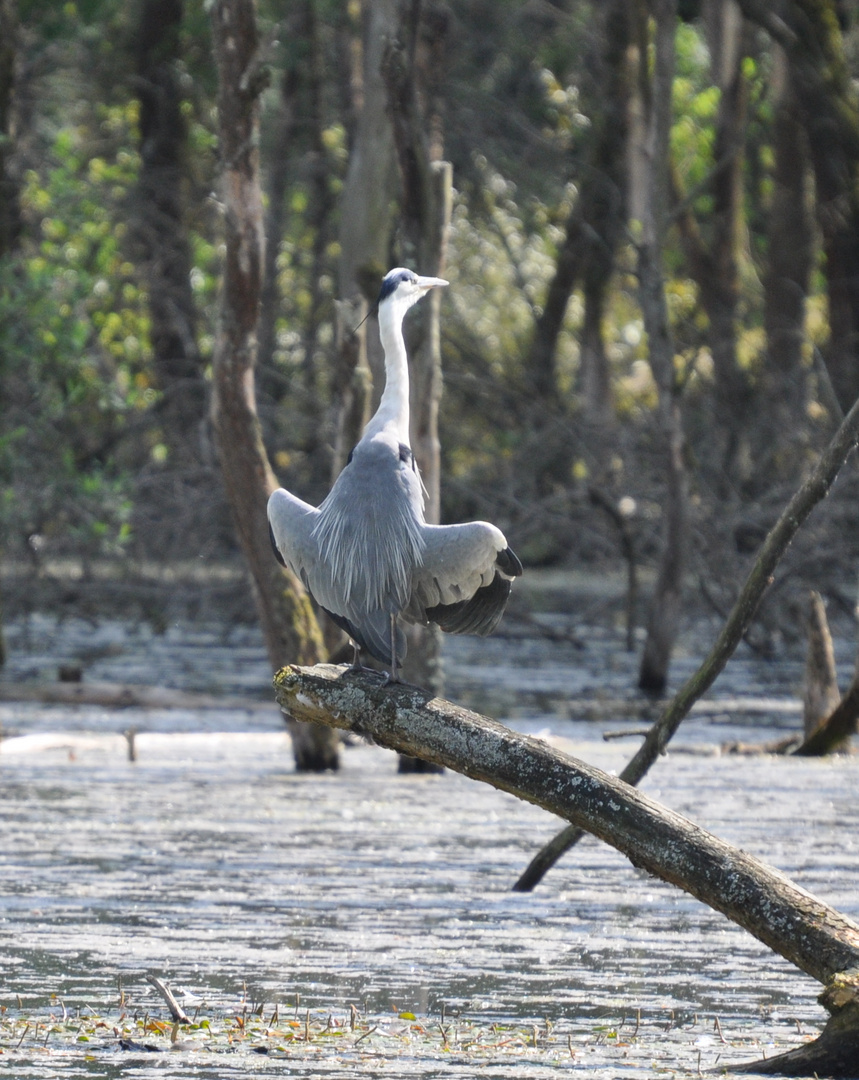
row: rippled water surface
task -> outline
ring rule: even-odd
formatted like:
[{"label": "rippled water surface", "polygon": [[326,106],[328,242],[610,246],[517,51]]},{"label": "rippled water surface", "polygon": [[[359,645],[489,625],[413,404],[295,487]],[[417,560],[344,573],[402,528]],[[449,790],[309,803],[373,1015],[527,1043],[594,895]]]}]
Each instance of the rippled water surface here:
[{"label": "rippled water surface", "polygon": [[[115,710],[8,704],[0,706],[5,739],[0,746],[0,1000],[5,1018],[104,1015],[107,1025],[98,1038],[83,1045],[28,1033],[0,1042],[0,1071],[13,1076],[234,1077],[250,1075],[534,1078],[567,1074],[605,1080],[678,1075],[776,1053],[812,1035],[822,1019],[816,984],[702,904],[632,868],[619,854],[586,840],[530,895],[511,893],[510,886],[560,822],[538,809],[457,775],[398,777],[395,756],[371,745],[348,747],[340,775],[297,776],[277,709]],[[823,761],[719,755],[714,750],[727,737],[761,741],[798,724],[786,701],[799,677],[796,669],[762,670],[741,657],[723,694],[780,699],[770,715],[713,708],[688,721],[671,753],[652,770],[644,789],[723,837],[781,867],[801,885],[859,918],[859,765],[850,757]],[[603,743],[600,732],[632,721],[583,722],[563,680],[589,694],[608,685],[622,698],[634,665],[611,636],[593,635],[585,651],[558,642],[454,642],[448,664],[450,696],[478,704],[507,700],[507,721],[521,730],[544,733],[578,756],[610,770],[622,768],[636,741]],[[114,624],[91,627],[32,620],[9,632],[10,678],[32,677],[88,648],[86,678],[143,680],[140,671],[159,672],[163,684],[265,698],[270,676],[259,641],[251,630],[177,627],[160,636]],[[353,1005],[368,1024],[326,1053],[321,1039],[262,1056],[238,1042],[224,1050],[121,1051],[114,1030],[121,1018],[167,1015],[145,973],[151,971],[186,993],[186,1008],[221,1023],[258,1003],[298,1018],[345,1016]],[[497,1033],[479,1053],[457,1036],[459,1024]],[[122,730],[138,728],[133,764]],[[505,1024],[517,1028],[517,1040],[499,1036]]]}]

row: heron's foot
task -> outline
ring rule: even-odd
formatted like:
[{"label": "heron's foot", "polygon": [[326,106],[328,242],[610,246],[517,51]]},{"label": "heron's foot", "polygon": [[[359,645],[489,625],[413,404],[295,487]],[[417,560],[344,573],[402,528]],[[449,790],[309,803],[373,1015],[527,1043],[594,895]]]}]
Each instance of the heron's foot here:
[{"label": "heron's foot", "polygon": [[360,659],[361,653],[359,646],[352,640],[353,655],[352,662],[347,668],[345,674],[356,673],[372,674],[378,676],[385,676],[388,674],[377,669],[362,664]]},{"label": "heron's foot", "polygon": [[379,671],[378,669],[370,667],[359,662],[354,662],[346,667],[346,674],[355,673],[360,673],[376,675],[386,675],[387,673]]}]

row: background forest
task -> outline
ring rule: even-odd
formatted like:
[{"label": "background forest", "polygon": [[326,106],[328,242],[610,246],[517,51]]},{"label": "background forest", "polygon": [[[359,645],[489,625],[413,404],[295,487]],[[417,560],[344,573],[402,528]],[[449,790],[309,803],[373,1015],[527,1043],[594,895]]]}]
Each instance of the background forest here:
[{"label": "background forest", "polygon": [[[323,499],[378,371],[371,331],[354,333],[390,265],[448,277],[440,313],[441,519],[487,518],[502,527],[527,566],[615,570],[629,560],[652,569],[667,604],[658,616],[671,642],[682,605],[702,600],[717,614],[729,608],[750,557],[859,393],[859,11],[835,0],[691,0],[423,1],[258,0],[258,57],[249,94],[260,102],[258,150],[267,245],[256,337],[256,404],[267,454],[279,481],[313,503]],[[176,605],[253,613],[246,578],[223,586],[220,572],[243,564],[223,486],[210,409],[225,251],[222,176],[230,168],[218,130],[218,79],[210,19],[220,4],[193,0],[0,0],[0,519],[7,612],[40,604],[143,605],[148,617],[167,619]],[[798,634],[807,587],[823,591],[834,617],[852,618],[856,600],[859,486],[851,464],[783,561],[756,634],[761,649]],[[431,267],[410,223],[416,191],[403,165],[400,103],[390,72],[392,41],[400,44],[429,170],[449,161],[452,185]]]}]

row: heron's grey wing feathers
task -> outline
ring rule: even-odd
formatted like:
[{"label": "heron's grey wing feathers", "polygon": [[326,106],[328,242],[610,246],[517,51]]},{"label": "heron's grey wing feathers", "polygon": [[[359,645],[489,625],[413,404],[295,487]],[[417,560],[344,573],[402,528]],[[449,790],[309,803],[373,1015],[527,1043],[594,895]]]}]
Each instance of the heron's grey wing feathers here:
[{"label": "heron's grey wing feathers", "polygon": [[[275,552],[282,562],[297,574],[316,601],[359,646],[383,662],[391,661],[391,609],[396,610],[395,596],[408,590],[408,584],[396,586],[398,567],[385,560],[386,550],[371,530],[369,534],[362,531],[361,525],[385,519],[378,488],[367,482],[361,454],[356,454],[355,466],[344,471],[325,503],[318,510],[283,489],[273,492],[268,505],[269,524]],[[396,645],[398,660],[405,659],[408,639],[398,627]],[[334,537],[326,530],[326,510],[335,527]],[[349,512],[355,506],[368,512],[361,517]],[[391,470],[389,484],[398,483],[395,470]],[[420,541],[415,524],[415,545]],[[396,449],[393,458],[400,462]]]},{"label": "heron's grey wing feathers", "polygon": [[424,562],[414,575],[412,599],[405,615],[415,621],[437,623],[445,632],[457,634],[466,633],[484,635],[493,632],[501,618],[509,596],[511,579],[522,573],[521,563],[509,547],[503,534],[498,528],[485,521],[446,526],[424,526]]},{"label": "heron's grey wing feathers", "polygon": [[319,510],[303,501],[284,489],[280,488],[271,493],[268,504],[268,515],[270,532],[275,553],[283,564],[296,574],[308,590],[322,607],[337,609],[338,605],[329,570],[320,560],[317,541],[313,535],[313,530],[319,518]]}]

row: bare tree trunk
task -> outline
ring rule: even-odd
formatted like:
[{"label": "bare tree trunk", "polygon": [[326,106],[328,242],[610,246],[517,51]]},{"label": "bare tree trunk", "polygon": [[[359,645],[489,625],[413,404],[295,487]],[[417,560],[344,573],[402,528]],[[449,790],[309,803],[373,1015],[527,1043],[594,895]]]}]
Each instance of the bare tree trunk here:
[{"label": "bare tree trunk", "polygon": [[537,398],[555,413],[559,394],[556,373],[557,344],[570,297],[581,280],[585,285],[585,325],[582,332],[579,383],[587,422],[603,427],[613,419],[610,381],[600,327],[604,293],[613,270],[615,250],[626,216],[626,173],[624,155],[628,134],[630,79],[628,52],[631,36],[629,0],[613,0],[606,8],[600,41],[600,55],[591,59],[595,70],[593,95],[599,94],[599,104],[594,106],[596,121],[580,182],[578,198],[571,212],[541,314],[536,321],[527,363]]},{"label": "bare tree trunk", "polygon": [[[381,687],[377,678],[344,673],[342,668],[323,666],[310,669],[286,667],[274,678],[278,702],[305,718],[369,736],[376,744],[450,768],[536,804],[573,822],[626,855],[634,865],[680,888],[727,916],[791,963],[829,987],[821,1000],[835,1015],[816,1046],[819,1061],[842,1060],[854,1070],[824,1074],[855,1077],[855,1058],[849,1058],[859,1045],[859,1008],[856,1004],[859,962],[859,925],[795,885],[780,872],[724,842],[616,778],[554,750],[541,741],[518,734],[492,720],[412,688]],[[800,1049],[813,1072],[816,1058],[806,1045]]]},{"label": "bare tree trunk", "polygon": [[[299,91],[302,78],[302,55],[296,47],[296,55],[292,55],[280,79],[278,113],[274,136],[275,145],[269,168],[265,228],[267,238],[258,330],[257,384],[261,402],[269,395],[276,398],[278,394],[278,384],[274,377],[273,366],[276,343],[276,328],[280,298],[277,270],[277,260],[286,218],[286,198],[291,164],[290,151],[296,127],[296,116],[300,108]],[[306,5],[293,5],[285,16],[283,31],[290,41],[302,41],[306,31]]]},{"label": "bare tree trunk", "polygon": [[737,258],[742,207],[743,145],[745,132],[747,91],[741,65],[746,54],[743,18],[735,0],[712,0],[706,5],[713,83],[721,89],[713,154],[714,161],[708,188],[712,198],[712,210],[707,220],[699,224],[682,190],[675,170],[671,170],[679,229],[690,272],[699,287],[701,302],[709,322],[708,335],[714,370],[715,410],[713,438],[721,448],[721,465],[728,476],[736,472],[741,448],[747,441],[747,415],[750,399],[750,389],[737,357],[737,310],[741,293]]},{"label": "bare tree trunk", "polygon": [[21,230],[21,224],[18,181],[13,173],[12,160],[15,145],[14,104],[15,73],[17,60],[18,21],[16,0],[0,0],[0,256],[6,255],[16,246]]},{"label": "bare tree trunk", "polygon": [[764,374],[764,393],[772,408],[772,421],[765,426],[766,445],[755,447],[760,470],[773,479],[795,474],[798,455],[803,454],[805,441],[801,436],[806,424],[808,392],[803,365],[803,348],[806,338],[805,326],[806,300],[814,257],[814,235],[811,215],[812,199],[812,182],[807,140],[797,109],[796,94],[784,50],[775,45],[774,69],[777,98],[773,123],[773,146],[775,158],[772,198],[767,229],[768,241],[767,265],[764,280],[764,321],[767,343]]},{"label": "bare tree trunk", "polygon": [[[17,57],[17,6],[15,0],[0,0],[0,259],[9,254],[17,244],[21,229],[18,183],[13,173],[11,160],[15,142],[13,115],[15,72]],[[5,663],[5,641],[0,618],[0,667]]]},{"label": "bare tree trunk", "polygon": [[[225,217],[226,248],[219,329],[214,357],[212,414],[224,482],[239,540],[253,578],[256,600],[268,655],[275,668],[289,658],[305,657],[307,662],[316,662],[324,652],[320,632],[308,597],[296,579],[278,566],[271,552],[266,515],[266,499],[277,485],[263,445],[254,394],[254,367],[256,356],[256,329],[262,280],[264,241],[258,167],[258,97],[266,82],[259,61],[254,0],[216,0],[211,9],[215,56],[219,77],[218,124]],[[338,742],[329,732],[304,725],[292,730],[298,768],[337,768]]]},{"label": "bare tree trunk", "polygon": [[738,0],[748,18],[763,26],[784,49],[789,62],[789,77],[807,138],[815,182],[815,214],[822,237],[828,292],[830,333],[825,355],[831,381],[842,410],[846,410],[859,395],[859,195],[859,108],[855,86],[847,66],[836,0],[789,0],[774,14],[771,5],[757,0]]},{"label": "bare tree trunk", "polygon": [[[643,207],[642,236],[638,251],[639,296],[648,340],[649,360],[658,389],[661,432],[666,448],[666,484],[663,550],[647,627],[647,634],[639,674],[639,687],[650,692],[662,692],[666,686],[668,669],[678,628],[688,532],[688,483],[684,459],[685,444],[680,406],[680,390],[674,367],[674,346],[669,325],[662,264],[662,250],[667,220],[669,149],[676,13],[676,0],[652,0],[651,7],[655,22],[655,62],[648,123],[649,166]],[[645,54],[638,61],[647,65],[649,56]]]},{"label": "bare tree trunk", "polygon": [[846,743],[859,729],[859,655],[857,660],[853,678],[845,694],[830,712],[808,736],[795,752],[799,756],[819,756],[844,749]]},{"label": "bare tree trunk", "polygon": [[350,149],[349,163],[341,202],[339,292],[341,298],[350,299],[358,292],[364,296],[371,280],[375,286],[389,268],[387,264],[393,220],[391,207],[396,191],[396,166],[391,119],[387,109],[387,91],[382,74],[382,63],[386,41],[396,36],[398,27],[398,0],[373,0],[363,6],[361,95],[354,141]]},{"label": "bare tree trunk", "polygon": [[136,83],[140,105],[140,170],[136,238],[142,250],[141,262],[147,286],[154,368],[157,382],[164,396],[161,406],[164,439],[174,455],[185,457],[199,445],[198,428],[205,415],[205,386],[196,336],[196,306],[190,281],[191,257],[184,210],[186,127],[181,110],[182,97],[178,81],[179,35],[183,12],[183,0],[141,0],[134,41],[137,69]]},{"label": "bare tree trunk", "polygon": [[805,669],[803,703],[803,730],[806,739],[812,735],[842,699],[838,687],[834,648],[823,600],[819,592],[813,591],[809,594],[808,617],[808,643]]},{"label": "bare tree trunk", "polygon": [[[341,319],[348,310],[348,325],[341,324],[341,369],[350,373],[347,380],[334,380],[334,393],[344,395],[334,403],[338,416],[338,450],[335,456],[335,473],[340,471],[352,446],[357,442],[371,399],[378,403],[384,382],[384,363],[376,322],[364,323],[371,302],[375,300],[380,279],[388,270],[397,174],[391,119],[387,107],[387,91],[382,74],[382,63],[386,42],[396,36],[398,25],[398,0],[376,0],[363,6],[359,100],[356,104],[358,115],[340,207],[340,237],[341,253],[338,275],[339,297],[350,307],[342,309]],[[351,329],[358,328],[352,341]]]},{"label": "bare tree trunk", "polygon": [[[452,209],[452,171],[449,164],[431,156],[440,153],[437,129],[435,149],[430,146],[429,130],[434,126],[421,109],[418,83],[421,73],[424,92],[431,87],[426,73],[429,66],[439,78],[448,21],[433,8],[439,19],[430,19],[421,37],[420,2],[402,6],[397,40],[387,42],[382,67],[401,178],[401,207],[403,262],[425,275],[440,276],[445,266],[447,233]],[[439,320],[441,294],[434,290],[415,311],[405,330],[410,353],[412,445],[426,491],[426,518],[432,524],[440,521],[440,445],[438,435],[438,412],[442,391],[442,377]],[[441,692],[443,681],[440,634],[436,628],[409,628],[410,654],[404,669],[406,678]]]}]

